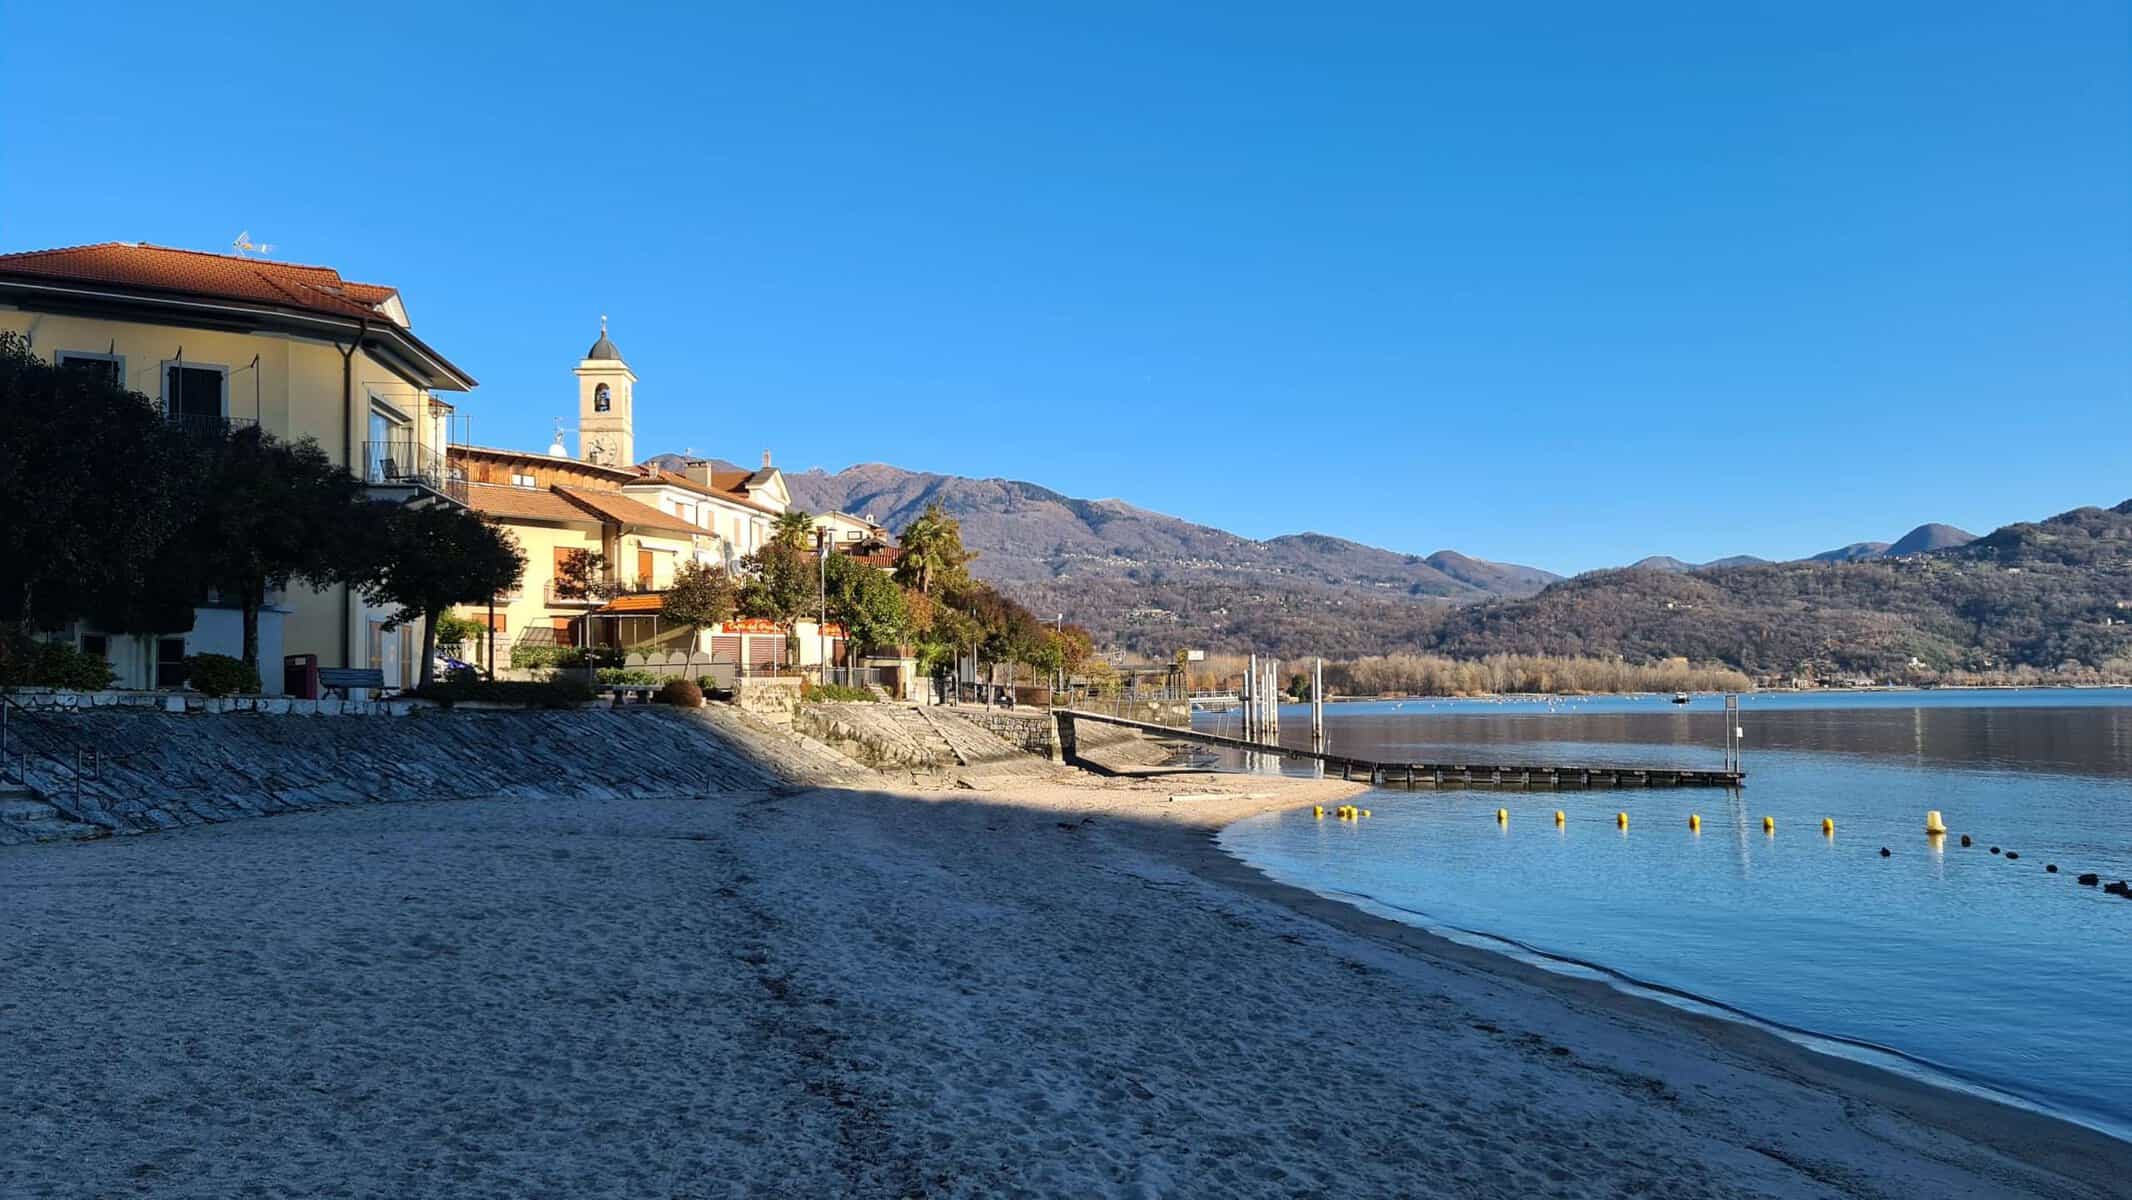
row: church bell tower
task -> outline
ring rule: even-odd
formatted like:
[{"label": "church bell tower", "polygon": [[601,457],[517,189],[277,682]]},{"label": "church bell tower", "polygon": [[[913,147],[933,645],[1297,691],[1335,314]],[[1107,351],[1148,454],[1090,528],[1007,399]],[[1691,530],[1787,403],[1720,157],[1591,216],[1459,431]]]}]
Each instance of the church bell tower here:
[{"label": "church bell tower", "polygon": [[580,406],[579,435],[579,457],[590,464],[614,467],[635,466],[633,438],[633,388],[636,378],[607,334],[606,317],[602,315],[600,336],[574,371],[579,380]]}]

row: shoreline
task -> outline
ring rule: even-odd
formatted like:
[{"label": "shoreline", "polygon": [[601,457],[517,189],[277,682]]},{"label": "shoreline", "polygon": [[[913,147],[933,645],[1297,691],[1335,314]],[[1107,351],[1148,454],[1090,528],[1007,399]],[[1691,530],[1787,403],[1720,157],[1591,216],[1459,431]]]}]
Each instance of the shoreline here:
[{"label": "shoreline", "polygon": [[[1277,880],[1219,845],[1220,830],[1236,821],[1298,807],[1293,799],[1272,796],[1223,806],[1167,828],[1163,850],[1201,879],[1276,904],[1339,929],[1441,964],[1465,968],[1536,988],[1563,1001],[1682,1030],[1753,1061],[1771,1074],[1805,1081],[1888,1108],[1926,1126],[1987,1146],[2009,1157],[2109,1192],[2132,1168],[2132,1143],[2069,1117],[1911,1075],[1865,1061],[1812,1049],[1748,1018],[1702,1013],[1653,997],[1634,994],[1609,981],[1566,974],[1484,947],[1470,946],[1414,924],[1375,914],[1354,904]],[[1363,794],[1369,787],[1355,783],[1338,796]]]}]

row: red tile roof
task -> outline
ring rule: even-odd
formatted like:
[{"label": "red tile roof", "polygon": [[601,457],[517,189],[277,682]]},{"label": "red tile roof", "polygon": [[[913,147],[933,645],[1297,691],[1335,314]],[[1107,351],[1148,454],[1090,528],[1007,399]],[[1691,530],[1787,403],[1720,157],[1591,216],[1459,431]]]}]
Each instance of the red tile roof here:
[{"label": "red tile roof", "polygon": [[499,518],[537,520],[582,524],[599,524],[602,518],[597,514],[589,512],[548,490],[494,484],[468,483],[468,505],[477,511]]},{"label": "red tile roof", "polygon": [[294,316],[371,321],[372,336],[391,342],[437,369],[428,386],[462,390],[474,386],[475,380],[422,342],[382,307],[399,296],[392,287],[346,280],[331,268],[133,243],[107,243],[0,254],[0,283],[30,289],[69,285],[82,289],[97,286],[124,291],[126,299],[157,301],[211,300],[261,306]]},{"label": "red tile roof", "polygon": [[646,479],[667,484],[772,515],[777,515],[778,510],[736,491],[724,490],[715,486],[706,486],[679,474],[659,468],[650,468],[645,475]]},{"label": "red tile roof", "polygon": [[624,525],[690,535],[710,536],[708,531],[690,524],[678,517],[649,506],[616,492],[608,492],[556,484],[553,491],[587,511]]},{"label": "red tile roof", "polygon": [[338,316],[375,317],[383,315],[377,307],[397,294],[393,288],[344,280],[335,269],[141,244],[115,242],[0,255],[0,274],[103,283],[299,308]]}]

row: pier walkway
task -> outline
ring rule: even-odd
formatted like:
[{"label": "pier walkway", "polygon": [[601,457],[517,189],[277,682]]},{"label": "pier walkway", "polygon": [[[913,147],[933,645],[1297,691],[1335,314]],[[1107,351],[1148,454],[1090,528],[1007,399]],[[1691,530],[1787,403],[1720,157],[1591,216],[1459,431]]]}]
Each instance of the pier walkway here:
[{"label": "pier walkway", "polygon": [[1740,787],[1746,772],[1657,767],[1550,765],[1509,765],[1466,763],[1386,763],[1318,750],[1255,742],[1239,738],[1074,709],[1054,710],[1061,755],[1070,763],[1077,757],[1076,722],[1087,721],[1131,728],[1148,735],[1252,753],[1318,761],[1345,779],[1365,777],[1373,784],[1410,786],[1473,785],[1548,788],[1683,786],[1708,787]]}]

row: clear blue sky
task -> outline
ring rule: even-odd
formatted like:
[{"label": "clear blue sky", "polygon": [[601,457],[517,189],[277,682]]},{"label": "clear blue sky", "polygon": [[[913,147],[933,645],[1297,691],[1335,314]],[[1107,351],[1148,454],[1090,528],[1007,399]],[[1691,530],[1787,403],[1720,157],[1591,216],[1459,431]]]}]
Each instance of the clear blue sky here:
[{"label": "clear blue sky", "polygon": [[481,441],[541,447],[575,401],[570,371],[605,313],[640,382],[639,452],[686,447],[747,462],[768,445],[788,469],[867,462],[1034,480],[1080,496],[1112,496],[1259,537],[1307,528],[1421,553],[1443,547],[1568,571],[1658,554],[1794,556],[1940,519],[1978,529],[2132,495],[2132,47],[2124,0],[1932,3],[1361,5],[752,6],[659,12],[590,6],[122,9],[90,3],[16,5],[0,55],[0,249],[120,239],[220,250],[242,229],[286,257],[402,288],[419,331],[484,382],[465,404]]}]

